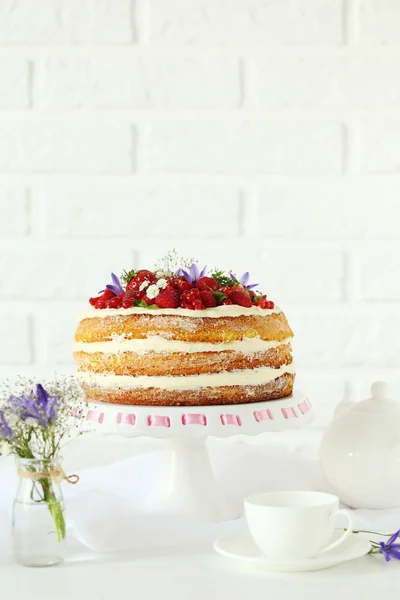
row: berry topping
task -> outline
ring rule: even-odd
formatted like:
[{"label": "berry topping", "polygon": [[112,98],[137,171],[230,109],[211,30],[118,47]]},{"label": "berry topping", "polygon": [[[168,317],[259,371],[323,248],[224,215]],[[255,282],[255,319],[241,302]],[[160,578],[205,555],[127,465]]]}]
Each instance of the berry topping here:
[{"label": "berry topping", "polygon": [[202,277],[196,281],[196,288],[197,288],[202,291],[211,290],[216,290],[220,287],[216,280],[211,277],[208,277],[204,276]]},{"label": "berry topping", "polygon": [[249,296],[243,291],[235,291],[231,293],[230,298],[231,302],[234,304],[245,307],[250,307],[252,306],[252,302]]},{"label": "berry topping", "polygon": [[176,308],[179,306],[180,298],[178,291],[163,291],[154,299],[154,303],[160,308]]},{"label": "berry topping", "polygon": [[211,308],[229,305],[236,305],[247,308],[254,306],[264,309],[274,309],[274,303],[266,298],[268,297],[252,290],[259,284],[249,284],[250,276],[248,272],[238,277],[231,271],[219,271],[215,269],[207,275],[205,266],[202,270],[191,260],[178,259],[177,253],[174,251],[167,254],[164,264],[159,264],[152,270],[145,269],[124,271],[120,278],[112,272],[111,277],[112,282],[97,296],[89,299],[90,304],[97,309],[108,308],[112,309],[136,307],[145,309],[170,308],[182,308],[190,310],[206,310]]}]

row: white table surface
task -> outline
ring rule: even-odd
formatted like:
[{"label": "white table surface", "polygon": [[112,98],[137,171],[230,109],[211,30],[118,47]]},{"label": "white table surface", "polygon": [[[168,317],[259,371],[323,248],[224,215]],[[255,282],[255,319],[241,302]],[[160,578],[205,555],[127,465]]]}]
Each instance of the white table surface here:
[{"label": "white table surface", "polygon": [[[145,517],[131,508],[140,495],[150,487],[159,463],[159,453],[144,453],[155,448],[151,440],[126,440],[87,436],[76,441],[65,452],[67,471],[79,471],[81,478],[79,486],[64,486],[70,520],[70,557],[63,565],[46,569],[30,569],[14,565],[9,558],[9,511],[15,487],[14,468],[9,458],[0,463],[2,490],[0,498],[0,600],[41,600],[135,598],[154,600],[161,597],[179,600],[217,599],[280,598],[342,600],[358,598],[375,600],[377,596],[396,595],[400,580],[400,562],[385,563],[382,557],[367,556],[328,570],[310,573],[288,574],[267,572],[220,556],[212,550],[213,540],[222,532],[228,532],[244,526],[243,521],[220,524],[192,523],[177,517]],[[216,476],[227,493],[238,503],[249,492],[273,489],[300,489],[318,486],[318,466],[315,459],[320,434],[312,429],[306,432],[292,432],[282,435],[271,434],[248,440],[237,438],[222,443],[212,440],[210,446]],[[395,530],[400,527],[400,511],[356,511],[357,525]],[[92,545],[90,551],[82,542]]]}]

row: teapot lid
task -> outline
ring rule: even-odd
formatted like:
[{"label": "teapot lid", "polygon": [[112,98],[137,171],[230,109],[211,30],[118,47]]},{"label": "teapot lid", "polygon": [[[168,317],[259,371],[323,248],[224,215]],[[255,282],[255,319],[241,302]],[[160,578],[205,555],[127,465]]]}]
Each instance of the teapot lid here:
[{"label": "teapot lid", "polygon": [[400,410],[400,403],[390,397],[390,386],[385,382],[378,381],[373,383],[371,386],[371,397],[359,402],[352,406],[352,410],[359,412],[380,413],[378,414],[388,413]]}]

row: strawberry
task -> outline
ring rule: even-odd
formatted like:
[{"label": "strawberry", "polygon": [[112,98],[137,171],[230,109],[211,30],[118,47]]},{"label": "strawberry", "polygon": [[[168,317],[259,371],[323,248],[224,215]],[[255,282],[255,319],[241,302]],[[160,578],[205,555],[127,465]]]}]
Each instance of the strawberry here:
[{"label": "strawberry", "polygon": [[179,306],[180,298],[178,291],[163,291],[152,301],[160,308],[176,308]]},{"label": "strawberry", "polygon": [[105,303],[116,295],[111,290],[105,289],[101,296],[95,297],[90,298],[89,301],[92,306],[96,306],[97,301],[104,301]]},{"label": "strawberry", "polygon": [[232,287],[228,286],[224,286],[219,288],[218,287],[218,291],[222,293],[227,295],[229,297],[232,291]]},{"label": "strawberry", "polygon": [[206,276],[199,278],[196,282],[196,288],[202,291],[210,290],[214,290],[214,291],[218,289],[219,285],[216,280],[211,277],[207,277]]},{"label": "strawberry", "polygon": [[221,305],[232,305],[233,303],[231,299],[229,298],[225,298],[221,303]]},{"label": "strawberry", "polygon": [[130,301],[132,306],[132,300],[140,300],[145,296],[145,292],[143,291],[127,290],[123,295],[122,301],[128,300]]},{"label": "strawberry", "polygon": [[133,304],[131,300],[127,299],[122,301],[122,308],[129,309],[127,308],[132,308]]},{"label": "strawberry", "polygon": [[202,302],[203,303],[205,307],[214,307],[218,304],[217,303],[216,299],[210,291],[203,291],[200,293]]},{"label": "strawberry", "polygon": [[157,282],[157,278],[154,273],[148,270],[139,270],[134,278],[129,281],[126,287],[127,290],[138,290],[144,281],[148,281],[149,285]]},{"label": "strawberry", "polygon": [[136,277],[129,281],[126,287],[126,291],[130,291],[130,290],[134,291],[138,291],[141,284],[141,283],[138,279],[137,281]]},{"label": "strawberry", "polygon": [[252,302],[248,295],[242,291],[234,291],[230,296],[232,303],[241,306],[246,307],[250,307],[252,306]]}]

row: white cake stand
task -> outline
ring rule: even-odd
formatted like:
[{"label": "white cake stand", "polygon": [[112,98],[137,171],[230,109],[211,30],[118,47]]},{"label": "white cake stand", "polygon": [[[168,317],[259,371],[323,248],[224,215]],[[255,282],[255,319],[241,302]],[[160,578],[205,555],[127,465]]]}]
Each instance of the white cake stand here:
[{"label": "white cake stand", "polygon": [[115,434],[130,438],[141,436],[165,439],[169,441],[163,459],[163,466],[159,479],[144,504],[143,509],[147,511],[176,513],[205,518],[214,521],[230,520],[239,516],[237,511],[223,496],[213,474],[205,441],[208,436],[227,437],[240,434],[255,435],[270,431],[276,432],[294,428],[301,428],[312,419],[311,403],[304,393],[296,390],[292,396],[279,400],[246,404],[207,406],[166,407],[156,406],[132,406],[90,402],[84,412],[78,415],[89,423],[90,428],[105,434]]}]

